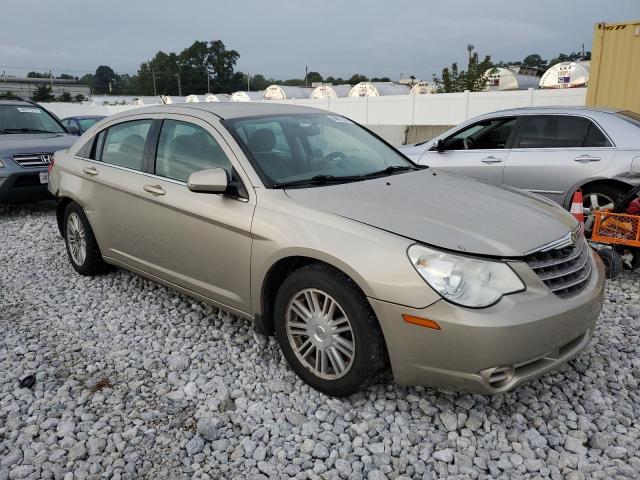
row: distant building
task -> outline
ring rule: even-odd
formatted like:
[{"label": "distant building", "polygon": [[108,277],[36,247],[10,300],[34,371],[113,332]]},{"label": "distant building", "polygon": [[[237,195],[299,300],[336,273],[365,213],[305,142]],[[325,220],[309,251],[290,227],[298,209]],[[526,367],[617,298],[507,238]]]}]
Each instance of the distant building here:
[{"label": "distant building", "polygon": [[0,76],[0,94],[4,94],[8,92],[25,99],[29,99],[37,88],[42,85],[52,87],[52,95],[59,96],[67,92],[73,97],[79,94],[89,97],[91,93],[89,86],[81,84],[75,79],[53,79],[53,85],[51,79],[47,78],[27,78],[4,76]]}]

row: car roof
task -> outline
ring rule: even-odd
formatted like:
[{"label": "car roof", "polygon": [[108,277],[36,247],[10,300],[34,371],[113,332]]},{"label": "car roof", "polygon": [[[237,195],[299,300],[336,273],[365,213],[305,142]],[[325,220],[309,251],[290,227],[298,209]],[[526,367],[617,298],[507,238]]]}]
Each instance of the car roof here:
[{"label": "car roof", "polygon": [[28,105],[32,106],[35,104],[21,99],[0,99],[0,105]]},{"label": "car roof", "polygon": [[319,113],[323,110],[304,106],[275,103],[257,102],[194,102],[192,103],[184,103],[150,106],[124,112],[122,114],[143,113],[176,113],[182,110],[185,112],[196,110],[212,113],[222,119],[232,119],[256,116],[267,115],[304,113]]},{"label": "car roof", "polygon": [[587,112],[608,113],[616,113],[621,111],[621,109],[616,109],[604,107],[572,106],[540,106],[536,107],[522,107],[499,110],[485,115],[493,115],[497,113],[504,114],[534,114],[538,113],[542,114],[555,113],[583,113]]},{"label": "car roof", "polygon": [[63,118],[63,120],[72,119],[90,119],[94,118],[101,119],[106,117],[103,115],[81,115],[79,116],[71,116]]}]

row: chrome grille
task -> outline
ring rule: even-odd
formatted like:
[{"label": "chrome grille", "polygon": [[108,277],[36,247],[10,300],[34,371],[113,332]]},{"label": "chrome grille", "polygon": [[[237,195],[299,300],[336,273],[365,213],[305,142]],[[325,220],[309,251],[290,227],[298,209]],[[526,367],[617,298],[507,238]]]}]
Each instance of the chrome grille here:
[{"label": "chrome grille", "polygon": [[47,167],[51,162],[53,155],[52,153],[38,153],[36,154],[20,154],[12,155],[11,158],[22,167]]},{"label": "chrome grille", "polygon": [[562,298],[569,298],[581,292],[586,286],[591,276],[592,263],[590,259],[590,249],[583,235],[579,234],[575,244],[552,250],[532,254],[524,258],[526,262],[553,293]]}]

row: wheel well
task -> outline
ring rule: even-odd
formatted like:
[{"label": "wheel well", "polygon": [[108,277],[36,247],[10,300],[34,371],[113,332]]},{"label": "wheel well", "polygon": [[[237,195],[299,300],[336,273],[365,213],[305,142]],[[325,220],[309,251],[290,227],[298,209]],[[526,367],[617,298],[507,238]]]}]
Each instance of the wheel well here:
[{"label": "wheel well", "polygon": [[[262,334],[272,336],[275,331],[273,314],[276,295],[280,287],[286,278],[294,271],[305,266],[316,263],[324,264],[342,273],[350,278],[349,275],[332,265],[314,258],[301,256],[294,256],[281,259],[272,266],[265,277],[263,284],[261,298],[261,313],[260,317],[256,319],[256,329]],[[360,291],[364,294],[355,281],[354,282]]]},{"label": "wheel well", "polygon": [[64,213],[68,204],[72,202],[71,198],[66,197],[62,197],[59,201],[56,210],[56,215],[57,223],[60,235],[63,236]]},{"label": "wheel well", "polygon": [[569,209],[572,198],[575,192],[578,188],[584,190],[597,185],[606,185],[615,188],[619,189],[625,193],[632,188],[631,185],[619,180],[611,179],[600,179],[588,182],[582,185],[578,185],[573,188],[566,197],[564,203],[565,208]]}]

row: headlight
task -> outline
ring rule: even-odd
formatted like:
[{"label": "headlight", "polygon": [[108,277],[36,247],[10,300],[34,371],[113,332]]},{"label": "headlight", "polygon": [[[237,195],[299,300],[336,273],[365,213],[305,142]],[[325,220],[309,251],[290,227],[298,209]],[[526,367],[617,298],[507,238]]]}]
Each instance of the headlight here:
[{"label": "headlight", "polygon": [[5,166],[5,165],[1,159],[0,160],[0,168],[6,167]]},{"label": "headlight", "polygon": [[419,273],[432,288],[446,299],[452,302],[463,306],[477,308],[490,306],[498,301],[503,295],[524,290],[525,286],[521,280],[506,263],[498,261],[491,261],[451,254],[416,244],[408,248],[408,255],[413,265]]}]

